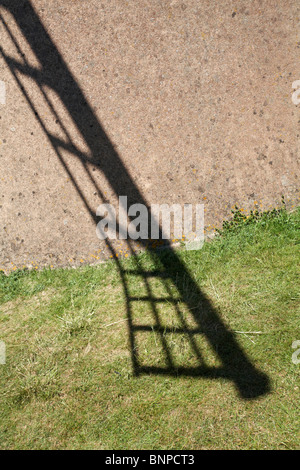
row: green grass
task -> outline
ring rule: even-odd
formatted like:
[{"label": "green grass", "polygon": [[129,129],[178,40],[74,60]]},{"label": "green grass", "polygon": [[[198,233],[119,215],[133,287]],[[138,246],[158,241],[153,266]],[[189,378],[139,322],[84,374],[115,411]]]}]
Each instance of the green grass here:
[{"label": "green grass", "polygon": [[[149,287],[155,297],[175,299],[174,303],[168,301],[156,303],[156,312],[163,330],[161,335],[156,332],[153,309],[147,301],[134,302],[132,313],[134,323],[150,325],[149,330],[136,332],[135,338],[139,363],[146,368],[166,367],[165,342],[175,364],[172,373],[134,375],[131,357],[130,333],[126,315],[126,301],[116,262],[110,261],[97,267],[15,272],[8,276],[0,275],[0,339],[6,343],[6,365],[0,365],[0,445],[2,449],[284,449],[299,449],[299,380],[300,364],[292,363],[292,342],[300,339],[299,302],[299,242],[300,210],[290,213],[282,210],[246,219],[237,214],[234,223],[225,225],[221,234],[198,251],[178,251],[177,256],[192,278],[176,264],[170,253],[155,254],[147,253],[120,262],[125,270],[134,270],[138,266],[146,271],[161,270],[165,276],[149,278]],[[269,378],[271,390],[253,399],[241,398],[233,380],[225,376],[211,377],[175,373],[181,368],[192,369],[199,365],[188,331],[198,326],[195,316],[186,304],[200,303],[195,284],[209,300],[220,321],[233,336],[255,369]],[[223,366],[220,356],[206,336],[200,333],[193,336],[194,346],[200,350],[206,366],[213,370]],[[130,295],[140,298],[149,294],[141,276],[126,274]],[[180,334],[175,330],[183,324],[186,331]],[[209,312],[202,312],[209,323]],[[211,326],[217,329],[218,322]]]}]

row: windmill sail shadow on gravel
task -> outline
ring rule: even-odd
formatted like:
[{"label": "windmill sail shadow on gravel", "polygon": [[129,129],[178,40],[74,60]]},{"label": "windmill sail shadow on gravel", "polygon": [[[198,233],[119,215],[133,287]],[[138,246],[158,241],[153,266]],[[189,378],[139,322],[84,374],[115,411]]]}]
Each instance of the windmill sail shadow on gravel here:
[{"label": "windmill sail shadow on gravel", "polygon": [[[238,343],[233,333],[229,331],[208,299],[201,291],[184,264],[170,246],[163,253],[149,252],[153,260],[151,269],[144,267],[140,258],[135,255],[134,249],[129,239],[128,244],[131,251],[134,268],[126,269],[121,261],[117,258],[114,246],[106,241],[118,267],[126,299],[128,329],[133,371],[136,376],[143,374],[158,374],[174,376],[184,375],[214,379],[223,378],[233,382],[241,397],[245,399],[252,399],[268,393],[270,389],[269,380],[266,375],[256,369]],[[64,156],[65,150],[75,159],[80,161],[88,178],[93,185],[101,201],[109,203],[93,175],[91,166],[104,174],[117,198],[126,195],[128,199],[128,205],[139,203],[144,205],[151,211],[135,182],[131,177],[87,101],[83,93],[42,23],[38,15],[29,0],[0,0],[0,13],[10,12],[21,34],[30,46],[32,52],[40,64],[38,69],[28,63],[14,31],[5,20],[3,15],[0,17],[2,28],[11,40],[20,59],[15,59],[1,47],[0,52],[27,102],[73,185],[88,214],[96,224],[98,220],[92,205],[75,179],[71,169]],[[60,128],[63,139],[49,130],[34,101],[31,97],[27,79],[25,87],[22,77],[30,78],[39,91]],[[149,364],[140,357],[138,339],[140,334],[155,335],[161,352],[162,361]],[[72,123],[83,138],[89,151],[83,152],[72,138],[67,124],[60,118],[56,108],[49,96],[49,90],[55,92],[72,119]],[[180,364],[168,340],[168,335],[181,335],[188,344],[193,353],[194,359],[193,364]],[[201,352],[198,341],[203,336],[219,360],[220,366],[210,366]],[[145,324],[137,323],[135,316],[135,306],[144,304],[151,309],[152,322]],[[177,326],[170,326],[163,324],[160,318],[160,307],[171,309]],[[133,295],[131,291],[131,279],[140,279],[141,293]],[[159,297],[153,287],[153,282],[160,285]],[[193,320],[193,327],[186,319],[186,311]],[[139,240],[146,247],[147,240]]]}]

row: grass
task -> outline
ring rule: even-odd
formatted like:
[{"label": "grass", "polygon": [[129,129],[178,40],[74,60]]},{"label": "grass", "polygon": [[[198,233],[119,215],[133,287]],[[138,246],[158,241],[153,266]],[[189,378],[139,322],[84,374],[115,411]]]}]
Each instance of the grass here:
[{"label": "grass", "polygon": [[[0,440],[2,449],[273,449],[299,449],[299,380],[300,364],[292,363],[292,342],[300,339],[299,304],[299,234],[300,210],[289,213],[284,209],[245,218],[239,210],[235,211],[232,224],[225,224],[219,236],[198,251],[178,251],[177,256],[192,276],[193,280],[210,301],[221,319],[256,369],[267,375],[270,381],[270,391],[253,400],[240,398],[233,382],[225,377],[214,378],[171,374],[146,374],[135,377],[132,367],[125,298],[116,262],[110,261],[97,267],[35,271],[17,271],[8,276],[0,275],[0,339],[6,343],[6,365],[0,365]],[[175,331],[183,323],[188,330],[196,327],[195,319],[187,307],[182,292],[190,299],[196,295],[189,277],[170,262],[174,283],[169,279],[149,278],[149,285],[156,297],[169,298],[171,294],[176,301],[157,303],[156,311],[163,329],[162,338],[166,343],[177,367],[195,367],[198,363],[189,336]],[[139,331],[135,337],[141,365],[152,367],[164,366],[166,359],[160,336],[157,332],[150,303],[142,300],[134,304],[133,317],[135,322],[149,325],[149,329]],[[220,366],[220,358],[204,334],[195,334],[194,340],[208,366],[215,369]],[[157,255],[145,253],[138,256],[138,263],[146,271],[161,269],[163,257],[169,257],[168,252]],[[148,294],[141,277],[128,274],[130,295],[140,298]],[[137,260],[132,258],[120,261],[124,269],[134,270]]]}]

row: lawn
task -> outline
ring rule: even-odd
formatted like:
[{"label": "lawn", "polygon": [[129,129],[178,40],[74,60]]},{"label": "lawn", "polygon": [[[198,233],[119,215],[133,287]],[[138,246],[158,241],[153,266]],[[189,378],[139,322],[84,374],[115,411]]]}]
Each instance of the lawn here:
[{"label": "lawn", "polygon": [[[300,365],[292,361],[292,343],[300,338],[299,293],[299,242],[300,210],[289,213],[284,209],[260,216],[247,218],[237,210],[234,223],[226,224],[220,234],[198,251],[148,252],[126,259],[73,269],[51,269],[12,272],[9,276],[0,273],[0,340],[6,344],[6,364],[0,365],[0,440],[2,449],[186,449],[299,449],[299,381]],[[124,292],[120,278],[120,269],[124,274],[128,291]],[[129,297],[135,299],[129,312],[125,305]],[[255,380],[257,393],[247,394],[247,390],[253,390]]]}]

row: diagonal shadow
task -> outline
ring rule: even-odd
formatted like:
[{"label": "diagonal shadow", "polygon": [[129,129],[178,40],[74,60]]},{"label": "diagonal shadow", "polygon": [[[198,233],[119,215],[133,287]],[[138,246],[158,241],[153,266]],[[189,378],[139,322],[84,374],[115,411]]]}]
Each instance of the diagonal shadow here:
[{"label": "diagonal shadow", "polygon": [[[108,240],[107,244],[118,267],[126,299],[128,330],[133,370],[135,375],[146,373],[178,376],[180,375],[206,377],[213,379],[222,378],[233,381],[241,397],[245,399],[252,399],[268,393],[270,389],[268,377],[256,369],[238,343],[233,333],[229,331],[208,299],[201,291],[187,268],[167,243],[168,250],[161,253],[151,252],[154,268],[146,269],[135,254],[132,243],[128,241],[134,263],[134,269],[126,269],[117,257],[114,247]],[[90,167],[95,167],[104,174],[117,197],[127,195],[129,206],[138,203],[145,205],[150,215],[150,208],[133,179],[128,172],[78,85],[29,0],[0,0],[0,5],[10,13],[40,64],[39,68],[32,67],[27,61],[25,55],[12,30],[1,15],[0,19],[18,54],[19,60],[7,55],[1,46],[0,52],[31,109],[84,204],[92,220],[97,223],[96,214],[77,182],[62,154],[65,149],[81,162],[83,169],[96,190],[102,202],[109,203],[94,177]],[[45,123],[22,81],[20,76],[30,77],[38,87],[65,137],[64,141],[48,130]],[[140,332],[157,335],[164,358],[163,365],[148,365],[141,361],[136,337]],[[83,152],[78,148],[66,126],[59,116],[47,92],[49,88],[56,92],[72,119],[74,124],[86,143],[89,153]],[[188,342],[197,362],[195,366],[179,365],[167,339],[168,334],[183,335]],[[220,367],[209,367],[196,341],[197,334],[205,336],[221,363]],[[134,307],[143,303],[151,307],[153,323],[141,325],[135,321]],[[170,305],[180,327],[168,327],[162,324],[159,306]],[[130,281],[132,277],[143,281],[143,295],[132,295]],[[162,297],[156,297],[150,281],[154,279],[161,284],[166,295]],[[181,307],[183,303],[197,326],[192,328],[187,322]],[[142,245],[147,246],[147,240],[139,240]],[[175,285],[176,295],[171,287]],[[119,233],[123,227],[118,226]]]}]

